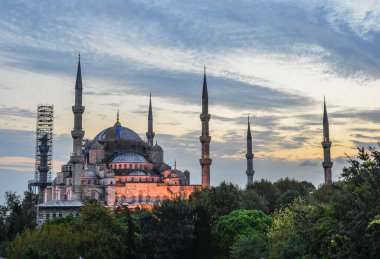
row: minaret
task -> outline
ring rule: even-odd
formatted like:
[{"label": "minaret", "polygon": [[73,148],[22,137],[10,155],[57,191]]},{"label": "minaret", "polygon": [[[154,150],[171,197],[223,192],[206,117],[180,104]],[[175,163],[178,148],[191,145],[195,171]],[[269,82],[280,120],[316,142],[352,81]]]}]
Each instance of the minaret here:
[{"label": "minaret", "polygon": [[74,114],[74,127],[71,133],[73,140],[73,152],[71,157],[72,167],[72,180],[73,188],[72,199],[78,200],[81,199],[81,179],[83,168],[84,162],[84,158],[82,152],[82,141],[84,136],[84,132],[82,128],[82,115],[85,109],[82,105],[82,89],[83,91],[82,82],[80,60],[80,53],[79,58],[78,65],[76,82],[75,87],[75,105],[71,107]]},{"label": "minaret", "polygon": [[206,187],[210,186],[210,166],[212,162],[212,159],[210,159],[209,144],[211,140],[211,136],[209,136],[209,121],[211,116],[208,112],[208,95],[206,75],[206,69],[204,66],[204,78],[203,82],[202,103],[202,112],[200,115],[200,119],[202,123],[202,134],[200,137],[200,141],[202,145],[202,157],[200,160],[200,164],[202,167],[202,187]]},{"label": "minaret", "polygon": [[49,170],[49,167],[47,163],[48,159],[49,146],[48,145],[48,135],[46,134],[45,133],[41,139],[41,143],[39,147],[40,155],[40,164],[38,168],[39,174],[39,194],[38,203],[40,204],[45,202],[44,197],[45,191],[47,184],[47,174]]},{"label": "minaret", "polygon": [[247,163],[247,168],[246,172],[247,176],[247,186],[253,184],[253,176],[255,172],[253,169],[253,161],[254,155],[252,152],[252,139],[250,125],[249,117],[248,116],[248,120],[247,139],[247,151],[246,155]]},{"label": "minaret", "polygon": [[153,141],[155,134],[153,131],[153,119],[152,110],[151,93],[150,95],[149,107],[148,118],[148,131],[146,132],[146,136],[148,140],[149,145],[152,146],[153,146]]},{"label": "minaret", "polygon": [[327,112],[325,98],[324,99],[324,104],[323,125],[323,139],[322,146],[324,150],[324,160],[322,163],[322,165],[324,169],[324,174],[325,184],[331,183],[332,181],[332,174],[331,169],[333,165],[333,162],[331,162],[330,148],[331,148],[332,143],[329,139],[329,125]]}]

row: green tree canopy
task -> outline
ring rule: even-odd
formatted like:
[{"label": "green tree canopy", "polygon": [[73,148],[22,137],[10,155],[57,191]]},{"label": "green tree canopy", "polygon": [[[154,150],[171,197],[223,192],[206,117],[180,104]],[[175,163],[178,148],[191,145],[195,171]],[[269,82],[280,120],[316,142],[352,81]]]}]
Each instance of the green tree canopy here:
[{"label": "green tree canopy", "polygon": [[218,246],[224,251],[228,252],[231,247],[236,241],[238,237],[243,236],[250,236],[259,233],[263,234],[267,232],[272,222],[272,218],[266,215],[262,212],[257,210],[235,210],[229,214],[222,217],[215,226],[213,230],[214,235],[217,241]]}]

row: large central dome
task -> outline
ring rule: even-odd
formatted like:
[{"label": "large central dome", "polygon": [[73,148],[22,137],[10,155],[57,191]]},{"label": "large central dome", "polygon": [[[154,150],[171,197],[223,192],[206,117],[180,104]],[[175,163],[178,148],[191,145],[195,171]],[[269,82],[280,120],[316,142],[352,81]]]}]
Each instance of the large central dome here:
[{"label": "large central dome", "polygon": [[122,126],[118,123],[117,123],[112,127],[108,127],[110,128],[105,129],[98,134],[97,135],[94,139],[96,141],[106,141],[121,140],[125,140],[142,141],[142,140],[138,134],[132,130],[126,127]]}]

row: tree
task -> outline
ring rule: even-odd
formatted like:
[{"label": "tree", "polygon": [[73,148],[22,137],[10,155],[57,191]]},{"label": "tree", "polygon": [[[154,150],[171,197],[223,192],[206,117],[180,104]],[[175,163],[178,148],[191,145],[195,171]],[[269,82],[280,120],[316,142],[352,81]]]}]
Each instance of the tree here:
[{"label": "tree", "polygon": [[321,204],[330,205],[334,203],[336,199],[337,195],[338,196],[342,189],[342,183],[340,182],[333,182],[335,183],[325,184],[321,185],[319,188],[312,192],[310,196],[310,201],[315,204]]},{"label": "tree", "polygon": [[20,196],[13,192],[5,192],[5,204],[2,206],[0,206],[0,255],[4,255],[4,249],[9,241],[13,239],[16,235],[22,232],[26,229],[34,229],[36,225],[36,210],[35,206],[37,197],[30,191],[26,191],[22,200]]},{"label": "tree", "polygon": [[254,233],[250,235],[243,235],[239,236],[231,248],[231,253],[230,253],[232,258],[241,259],[252,259],[267,258],[267,248],[266,250],[267,243],[267,239],[265,234],[259,233]]},{"label": "tree", "polygon": [[55,219],[43,224],[41,231],[27,229],[22,234],[18,234],[12,242],[7,246],[6,252],[7,258],[21,258],[39,255],[42,257],[47,256],[50,258],[77,258],[81,257],[88,258],[125,258],[127,250],[125,239],[127,235],[127,226],[123,225],[114,215],[110,210],[102,205],[92,204],[88,204],[81,208],[81,212],[79,217],[70,217],[62,219]]},{"label": "tree", "polygon": [[194,229],[195,217],[193,210],[189,203],[179,198],[172,200],[165,200],[159,205],[154,206],[152,213],[145,213],[141,223],[142,229],[142,233],[143,253],[149,258],[192,258],[193,249],[193,243],[196,237]]},{"label": "tree", "polygon": [[289,206],[274,213],[272,227],[268,233],[269,243],[269,258],[299,258],[303,256],[310,256],[311,254],[308,243],[312,240],[312,231],[314,223],[313,211],[314,207],[311,205],[307,205],[304,200],[298,198]]},{"label": "tree", "polygon": [[334,217],[340,221],[341,228],[337,235],[344,238],[345,242],[337,242],[335,251],[339,251],[340,254],[347,255],[354,257],[379,257],[380,255],[372,243],[372,239],[367,235],[368,227],[373,220],[380,214],[380,157],[380,152],[371,146],[369,149],[358,148],[358,154],[356,159],[350,158],[348,160],[349,166],[343,169],[342,178],[342,190],[336,198],[334,205]]},{"label": "tree", "polygon": [[216,245],[211,232],[213,227],[221,216],[226,215],[233,211],[241,208],[242,197],[242,193],[238,186],[228,183],[223,182],[218,186],[194,191],[190,197],[189,201],[195,212],[196,216],[195,229],[196,237],[195,246],[196,258],[208,258],[212,257],[216,250]]},{"label": "tree", "polygon": [[263,179],[259,181],[255,181],[252,185],[247,186],[246,191],[252,190],[256,192],[265,202],[262,202],[266,204],[267,204],[268,210],[268,214],[273,213],[279,193],[278,189],[269,181]]},{"label": "tree", "polygon": [[301,196],[298,191],[294,190],[288,190],[280,195],[276,202],[276,208],[280,209],[285,207],[292,203],[295,199]]},{"label": "tree", "polygon": [[243,191],[242,196],[242,208],[249,210],[253,210],[253,209],[262,211],[265,213],[269,213],[268,202],[265,198],[259,195],[255,190],[251,188],[248,188]]},{"label": "tree", "polygon": [[297,180],[286,177],[287,178],[282,178],[276,181],[273,185],[279,190],[280,194],[285,193],[285,192],[290,190],[297,191],[300,195],[304,196],[309,194],[311,189],[311,191],[316,189],[315,188],[313,184],[309,182],[304,181],[302,182],[297,181]]},{"label": "tree", "polygon": [[254,235],[257,240],[258,234],[262,234],[261,237],[265,237],[264,233],[265,234],[269,228],[272,222],[272,218],[266,215],[262,212],[257,210],[235,210],[229,214],[221,217],[215,226],[213,232],[217,241],[218,246],[221,250],[223,254],[227,255],[231,247],[237,240],[241,236],[249,236]]}]

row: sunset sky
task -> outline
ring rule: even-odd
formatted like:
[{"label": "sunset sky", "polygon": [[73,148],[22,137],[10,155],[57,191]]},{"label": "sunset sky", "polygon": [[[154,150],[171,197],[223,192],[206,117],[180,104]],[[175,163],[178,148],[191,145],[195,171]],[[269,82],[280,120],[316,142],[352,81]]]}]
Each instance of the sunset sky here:
[{"label": "sunset sky", "polygon": [[86,137],[91,139],[101,130],[114,124],[119,109],[122,125],[132,129],[144,138],[147,127],[147,114],[150,91],[152,95],[155,138],[165,151],[165,161],[172,166],[176,158],[178,169],[191,171],[191,183],[200,183],[200,121],[203,66],[207,67],[211,137],[211,184],[216,185],[222,181],[230,181],[243,187],[246,183],[246,166],[245,155],[247,116],[251,116],[253,140],[255,180],[263,178],[271,180],[287,177],[310,181],[317,185],[323,182],[322,124],[323,96],[326,95],[332,144],[333,168],[333,180],[337,180],[346,162],[346,155],[355,155],[357,146],[377,145],[380,135],[380,0],[352,1],[343,0],[213,1],[28,1],[5,0],[0,2],[0,172],[0,200],[6,190],[21,192],[27,188],[27,180],[33,179],[34,163],[36,112],[38,104],[54,104],[55,113],[54,130],[54,172],[58,171],[61,164],[68,161],[72,146],[70,133],[73,123],[74,86],[79,51],[81,57],[85,112],[83,118]]}]

